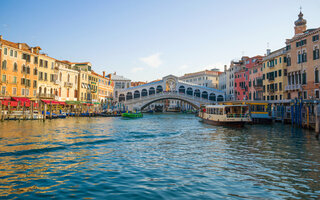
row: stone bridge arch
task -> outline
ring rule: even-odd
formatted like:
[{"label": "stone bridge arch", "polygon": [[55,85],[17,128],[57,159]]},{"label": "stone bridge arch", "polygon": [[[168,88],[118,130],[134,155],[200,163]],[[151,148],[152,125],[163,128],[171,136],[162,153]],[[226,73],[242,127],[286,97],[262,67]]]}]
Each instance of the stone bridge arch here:
[{"label": "stone bridge arch", "polygon": [[142,105],[140,108],[140,110],[142,110],[153,103],[158,102],[156,101],[167,100],[179,100],[185,102],[189,104],[197,110],[200,108],[200,105],[197,105],[197,103],[192,102],[183,98],[175,97],[169,97],[171,98],[165,97],[161,97],[163,98],[159,98],[157,99],[151,100],[143,104]]}]

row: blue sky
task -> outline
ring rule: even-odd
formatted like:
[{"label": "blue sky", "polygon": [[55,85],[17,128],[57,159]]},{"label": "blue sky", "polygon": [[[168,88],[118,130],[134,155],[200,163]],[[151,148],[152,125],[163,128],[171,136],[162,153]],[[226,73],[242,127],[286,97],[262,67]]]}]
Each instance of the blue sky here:
[{"label": "blue sky", "polygon": [[286,38],[290,38],[294,35],[293,24],[297,17],[301,5],[308,28],[320,27],[320,0],[270,0],[266,1],[244,0],[223,0],[127,0],[102,1],[95,0],[41,1],[1,0],[0,25],[0,33],[5,39],[15,42],[25,42],[32,46],[40,46],[44,52],[57,59],[76,62],[85,61],[91,62],[95,71],[100,73],[104,70],[108,73],[116,72],[135,81],[150,81],[170,74],[179,75],[204,69],[217,68],[223,69],[223,65],[229,65],[232,59],[238,59],[243,55],[253,56],[265,53],[268,42],[271,49],[275,50],[284,46]]}]

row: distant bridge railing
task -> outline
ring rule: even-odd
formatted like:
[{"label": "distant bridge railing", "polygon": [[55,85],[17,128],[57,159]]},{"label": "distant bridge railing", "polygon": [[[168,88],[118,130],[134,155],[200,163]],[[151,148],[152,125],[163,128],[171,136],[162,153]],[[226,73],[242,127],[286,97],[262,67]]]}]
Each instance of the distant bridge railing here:
[{"label": "distant bridge railing", "polygon": [[216,103],[216,101],[207,99],[200,97],[183,93],[179,93],[178,91],[168,92],[165,91],[165,92],[156,93],[151,95],[143,96],[138,97],[140,98],[133,98],[125,101],[127,104],[131,104],[136,103],[142,101],[154,100],[164,98],[178,98],[183,100],[184,99],[189,101],[205,103]]}]

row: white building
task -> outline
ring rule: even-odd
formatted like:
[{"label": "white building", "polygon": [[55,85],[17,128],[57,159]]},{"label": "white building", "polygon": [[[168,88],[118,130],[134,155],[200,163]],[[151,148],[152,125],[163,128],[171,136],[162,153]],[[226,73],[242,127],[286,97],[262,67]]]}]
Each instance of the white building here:
[{"label": "white building", "polygon": [[118,75],[115,73],[113,74],[111,74],[111,79],[114,83],[114,99],[117,99],[118,97],[118,91],[124,89],[129,88],[131,85],[131,80],[120,75]]},{"label": "white building", "polygon": [[240,70],[242,66],[242,60],[237,61],[233,60],[235,61],[231,61],[230,68],[226,70],[226,99],[227,101],[231,101],[235,100],[234,82],[235,75],[234,74]]},{"label": "white building", "polygon": [[229,73],[228,72],[226,64],[224,67],[224,72],[222,72],[219,76],[219,90],[222,90],[226,95],[227,93],[227,77]]},{"label": "white building", "polygon": [[191,73],[184,74],[183,76],[179,78],[181,80],[185,82],[196,84],[202,86],[218,89],[219,89],[219,74],[221,74],[221,72],[217,69],[210,69],[212,70],[207,70]]}]

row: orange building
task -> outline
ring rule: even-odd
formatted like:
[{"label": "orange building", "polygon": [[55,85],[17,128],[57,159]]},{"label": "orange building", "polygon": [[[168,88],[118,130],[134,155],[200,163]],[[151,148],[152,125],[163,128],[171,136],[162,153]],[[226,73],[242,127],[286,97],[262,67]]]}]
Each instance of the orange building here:
[{"label": "orange building", "polygon": [[319,40],[320,28],[308,29],[306,25],[307,21],[303,18],[303,14],[300,12],[298,20],[295,21],[295,28],[294,26],[295,33],[294,37],[286,40],[287,62],[288,83],[285,88],[287,95],[287,99],[301,98],[306,99],[319,99],[320,84],[319,77],[320,64],[319,49],[320,44]]},{"label": "orange building", "polygon": [[1,78],[0,83],[1,91],[0,96],[1,98],[12,97],[25,97],[34,98],[37,96],[38,80],[38,71],[39,57],[41,48],[37,46],[38,47],[31,47],[24,43],[16,43],[5,40],[0,36],[1,57],[0,62],[0,74]]}]

